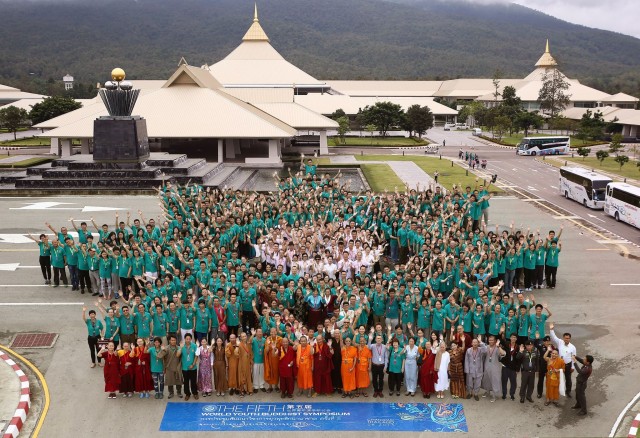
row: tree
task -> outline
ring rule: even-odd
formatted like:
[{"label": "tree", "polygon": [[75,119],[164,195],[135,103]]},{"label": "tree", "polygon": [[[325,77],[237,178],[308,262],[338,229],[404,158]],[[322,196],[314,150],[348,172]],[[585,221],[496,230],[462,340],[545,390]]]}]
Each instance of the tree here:
[{"label": "tree", "polygon": [[500,106],[501,114],[509,118],[510,122],[510,134],[512,129],[517,127],[517,120],[520,114],[524,112],[522,105],[521,99],[516,95],[516,89],[512,86],[507,86],[503,88],[502,97],[502,102]]},{"label": "tree", "polygon": [[433,127],[433,115],[427,106],[421,107],[418,103],[408,108],[406,114],[407,123],[411,131],[415,131],[417,135],[421,138],[424,133],[430,128]]},{"label": "tree", "polygon": [[618,163],[620,167],[620,171],[622,169],[623,165],[629,161],[629,157],[625,155],[617,155],[614,159],[614,161]]},{"label": "tree", "polygon": [[379,132],[384,137],[391,128],[400,124],[404,113],[401,106],[388,101],[383,102],[377,102],[372,106],[366,106],[362,111],[366,123],[375,125]]},{"label": "tree", "polygon": [[497,106],[498,97],[499,98],[500,96],[499,88],[500,86],[500,80],[502,76],[502,73],[500,69],[496,69],[493,76],[492,81],[494,87],[494,91],[492,94],[494,97],[494,101]]},{"label": "tree", "polygon": [[72,111],[82,107],[82,104],[69,97],[64,97],[55,96],[46,98],[41,102],[33,105],[32,109],[29,114],[29,117],[34,125]]},{"label": "tree", "polygon": [[579,147],[577,150],[578,155],[583,157],[583,162],[584,160],[584,158],[588,156],[591,151],[591,149],[586,147]]},{"label": "tree", "polygon": [[600,111],[594,113],[589,110],[587,110],[583,115],[579,122],[578,130],[576,136],[584,142],[588,140],[595,140],[600,139],[603,137],[606,124]]},{"label": "tree", "polygon": [[5,108],[0,109],[0,125],[7,129],[10,133],[11,131],[14,135],[14,140],[18,139],[17,138],[16,133],[19,128],[27,124],[28,120],[28,112],[24,109],[13,106],[10,106]]},{"label": "tree", "polygon": [[339,125],[337,129],[338,135],[342,144],[345,144],[345,134],[349,131],[350,127],[349,119],[345,116],[340,116],[342,117],[338,117],[336,121]]},{"label": "tree", "polygon": [[520,130],[524,130],[524,137],[528,136],[529,130],[533,128],[539,128],[543,123],[543,118],[536,112],[521,111],[517,116],[515,122],[515,126],[518,131]]},{"label": "tree", "polygon": [[600,150],[596,152],[596,157],[600,163],[600,166],[602,166],[604,160],[608,157],[609,157],[609,153],[607,151],[603,150]]},{"label": "tree", "polygon": [[479,115],[482,111],[486,109],[482,103],[478,101],[472,101],[466,105],[459,111],[458,118],[459,122],[466,122],[469,127],[474,127],[478,121]]},{"label": "tree", "polygon": [[498,139],[501,140],[505,132],[510,129],[511,123],[508,117],[504,116],[499,116],[495,118],[495,127],[494,125],[495,130],[494,132]]},{"label": "tree", "polygon": [[622,142],[624,138],[621,134],[618,133],[613,135],[610,144],[609,148],[609,152],[617,155],[619,151],[621,151],[623,148]]},{"label": "tree", "polygon": [[538,101],[542,110],[546,111],[552,120],[556,118],[567,106],[570,102],[571,95],[565,93],[569,87],[569,83],[558,69],[546,70],[542,77],[542,86],[539,92]]},{"label": "tree", "polygon": [[341,117],[345,117],[346,115],[346,114],[342,108],[335,110],[330,116],[329,114],[329,118],[336,121]]},{"label": "tree", "polygon": [[373,133],[376,129],[376,126],[373,124],[368,124],[365,126],[365,130],[370,133],[371,145],[372,147],[373,145]]}]

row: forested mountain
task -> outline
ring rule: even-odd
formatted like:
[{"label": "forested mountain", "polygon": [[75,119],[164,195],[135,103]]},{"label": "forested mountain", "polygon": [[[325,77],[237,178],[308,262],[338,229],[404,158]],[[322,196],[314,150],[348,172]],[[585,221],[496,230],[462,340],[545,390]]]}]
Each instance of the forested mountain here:
[{"label": "forested mountain", "polygon": [[[640,40],[632,37],[571,24],[521,6],[500,4],[480,5],[457,1],[421,0],[397,0],[393,2],[377,0],[258,0],[260,20],[273,45],[289,60],[319,79],[423,79],[469,77],[491,77],[498,68],[504,77],[525,77],[544,49],[545,38],[549,38],[552,53],[568,76],[609,92],[621,91],[640,96]],[[45,93],[68,72],[84,84],[106,81],[113,66],[125,67],[129,78],[165,79],[174,71],[181,56],[193,65],[216,62],[238,45],[252,18],[254,2],[247,0],[149,0],[59,1],[0,0],[0,83],[17,86],[27,91]]]}]

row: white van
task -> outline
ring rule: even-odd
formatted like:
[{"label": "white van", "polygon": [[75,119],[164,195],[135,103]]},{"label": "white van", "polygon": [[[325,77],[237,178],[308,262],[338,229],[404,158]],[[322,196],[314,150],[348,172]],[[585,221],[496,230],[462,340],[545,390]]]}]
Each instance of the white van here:
[{"label": "white van", "polygon": [[464,130],[468,129],[468,125],[467,127],[466,123],[456,123],[456,129],[460,130]]},{"label": "white van", "polygon": [[482,134],[482,130],[479,128],[474,128],[472,131],[472,135],[475,136],[481,136]]}]

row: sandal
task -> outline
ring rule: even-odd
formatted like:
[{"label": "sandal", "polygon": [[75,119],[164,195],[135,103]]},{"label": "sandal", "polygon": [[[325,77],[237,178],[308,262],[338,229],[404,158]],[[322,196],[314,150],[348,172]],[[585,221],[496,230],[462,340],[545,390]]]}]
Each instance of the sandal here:
[{"label": "sandal", "polygon": [[346,392],[345,394],[344,392],[341,397],[342,398],[346,398],[347,396]]},{"label": "sandal", "polygon": [[547,406],[551,403],[547,401],[545,403],[544,401],[544,406]]},{"label": "sandal", "polygon": [[362,397],[368,397],[368,394],[366,393],[361,394],[364,396]]}]

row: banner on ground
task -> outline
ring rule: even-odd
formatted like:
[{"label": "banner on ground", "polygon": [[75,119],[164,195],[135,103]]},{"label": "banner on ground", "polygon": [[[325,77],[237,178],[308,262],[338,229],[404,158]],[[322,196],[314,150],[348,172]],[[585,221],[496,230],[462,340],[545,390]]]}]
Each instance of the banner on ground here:
[{"label": "banner on ground", "polygon": [[253,403],[184,403],[168,402],[160,427],[160,431],[362,431],[373,430],[377,431],[446,432],[468,432],[462,404],[432,403],[375,403],[367,402],[337,403],[293,402]]}]

